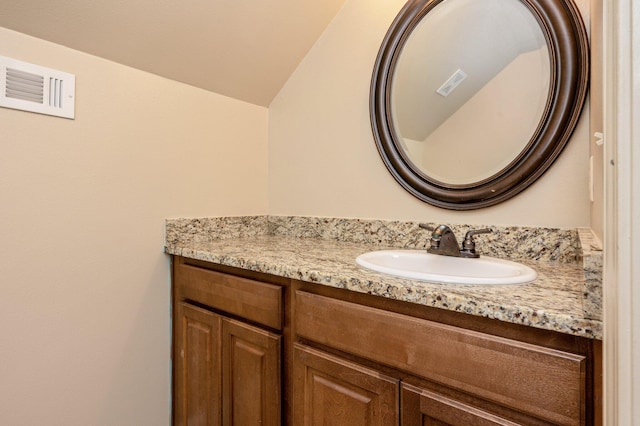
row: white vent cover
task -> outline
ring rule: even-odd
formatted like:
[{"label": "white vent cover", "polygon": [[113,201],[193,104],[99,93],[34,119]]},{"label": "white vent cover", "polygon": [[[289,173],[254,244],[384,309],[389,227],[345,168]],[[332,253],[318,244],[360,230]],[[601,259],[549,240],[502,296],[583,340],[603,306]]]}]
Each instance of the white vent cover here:
[{"label": "white vent cover", "polygon": [[439,94],[444,97],[448,96],[463,80],[467,78],[467,74],[463,71],[458,68],[436,91]]},{"label": "white vent cover", "polygon": [[10,108],[73,119],[74,115],[75,91],[75,75],[0,56],[0,106]]}]

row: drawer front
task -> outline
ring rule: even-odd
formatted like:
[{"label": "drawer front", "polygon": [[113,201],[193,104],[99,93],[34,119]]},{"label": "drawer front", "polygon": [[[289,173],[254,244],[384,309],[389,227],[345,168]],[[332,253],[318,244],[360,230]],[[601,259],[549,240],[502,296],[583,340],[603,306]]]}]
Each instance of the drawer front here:
[{"label": "drawer front", "polygon": [[238,277],[176,262],[174,272],[174,280],[177,291],[177,298],[181,300],[190,300],[246,319],[276,329],[282,329],[283,317],[283,290],[281,286],[275,285]]},{"label": "drawer front", "polygon": [[301,337],[408,372],[560,425],[577,425],[585,423],[584,413],[586,362],[585,357],[481,333],[300,291],[296,291],[296,333]]}]

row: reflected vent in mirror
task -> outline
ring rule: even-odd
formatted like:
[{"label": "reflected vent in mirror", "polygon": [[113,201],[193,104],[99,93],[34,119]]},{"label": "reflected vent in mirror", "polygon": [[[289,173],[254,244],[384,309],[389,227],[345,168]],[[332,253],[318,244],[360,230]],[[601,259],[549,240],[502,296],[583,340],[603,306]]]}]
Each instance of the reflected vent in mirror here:
[{"label": "reflected vent in mirror", "polygon": [[463,80],[467,78],[467,74],[463,71],[458,68],[447,80],[445,83],[436,90],[436,94],[437,93],[444,97],[448,96]]},{"label": "reflected vent in mirror", "polygon": [[15,109],[73,119],[75,114],[75,75],[1,56],[0,57],[0,106]]}]

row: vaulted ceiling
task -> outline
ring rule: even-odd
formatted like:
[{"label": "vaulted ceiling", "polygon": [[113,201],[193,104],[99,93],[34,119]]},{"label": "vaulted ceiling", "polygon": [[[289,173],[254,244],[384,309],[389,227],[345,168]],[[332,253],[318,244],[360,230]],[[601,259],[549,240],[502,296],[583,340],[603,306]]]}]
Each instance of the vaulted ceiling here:
[{"label": "vaulted ceiling", "polygon": [[0,26],[30,35],[194,86],[259,105],[268,106],[285,82],[343,4],[345,0],[131,0],[2,0],[0,4]]}]

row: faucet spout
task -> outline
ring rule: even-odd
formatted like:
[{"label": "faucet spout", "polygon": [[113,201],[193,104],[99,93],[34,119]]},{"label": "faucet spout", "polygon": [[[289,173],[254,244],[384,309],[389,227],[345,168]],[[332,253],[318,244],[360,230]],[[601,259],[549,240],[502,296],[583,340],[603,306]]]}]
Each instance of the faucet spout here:
[{"label": "faucet spout", "polygon": [[460,257],[460,247],[452,230],[446,225],[440,225],[432,232],[431,239],[431,247],[427,250],[429,253],[450,256]]},{"label": "faucet spout", "polygon": [[434,228],[426,224],[419,224],[421,228],[431,231],[430,246],[427,250],[428,253],[440,255],[470,258],[478,258],[480,255],[476,253],[475,249],[476,245],[473,236],[492,232],[492,229],[487,228],[475,230],[469,230],[466,234],[461,248],[452,230],[446,225],[440,225]]}]

